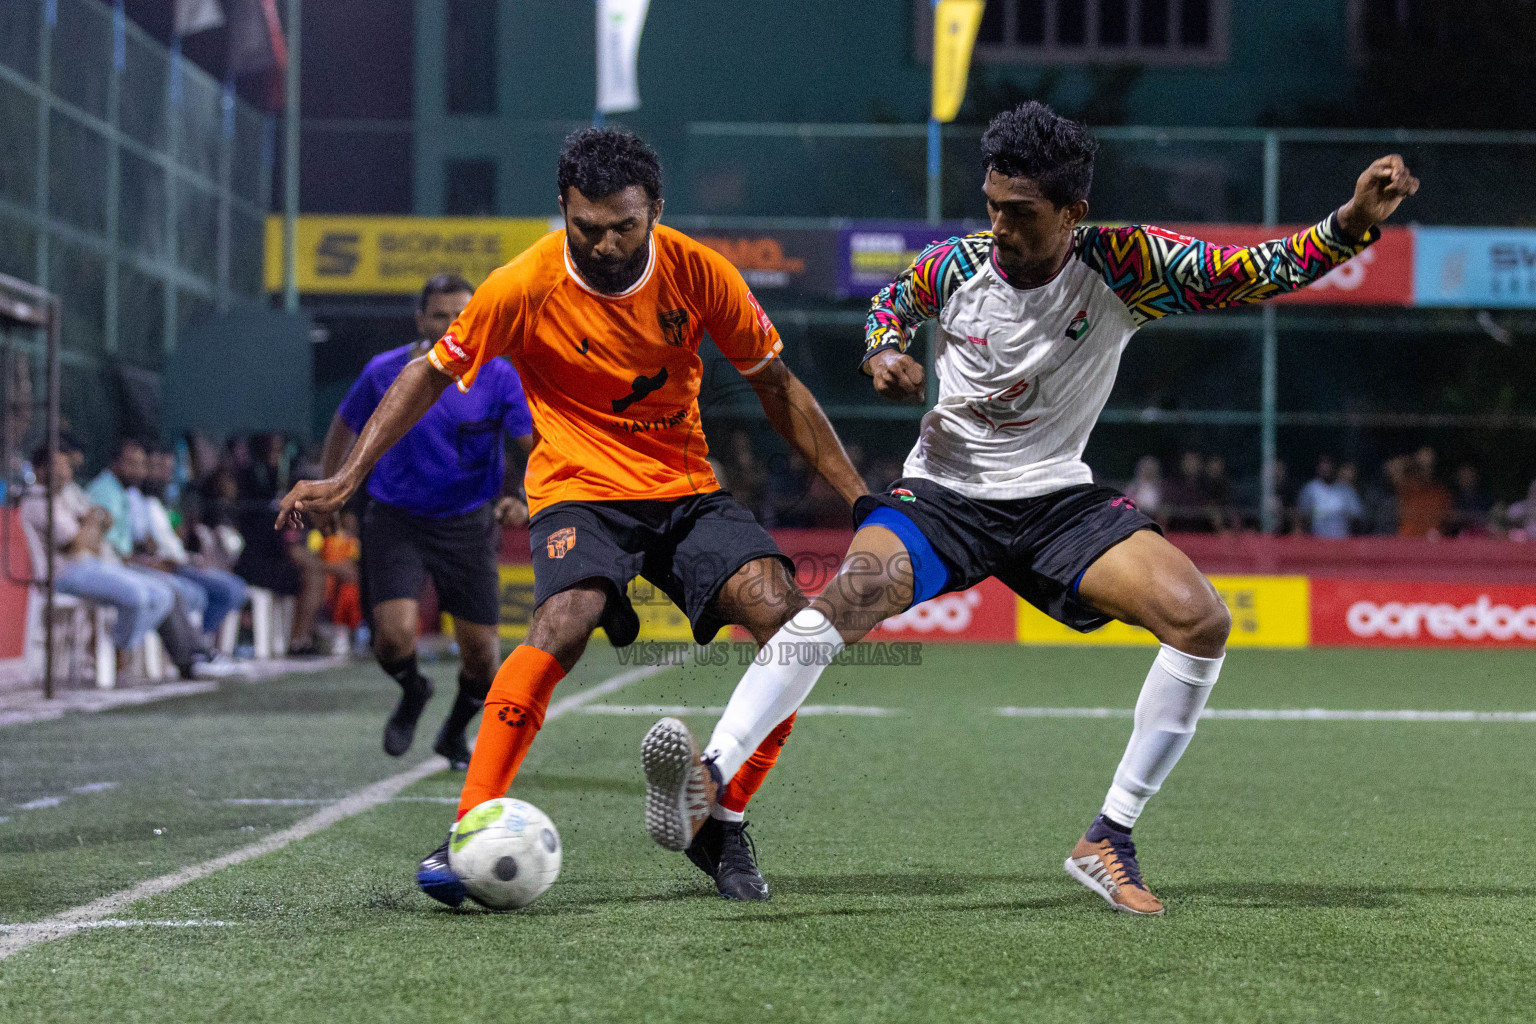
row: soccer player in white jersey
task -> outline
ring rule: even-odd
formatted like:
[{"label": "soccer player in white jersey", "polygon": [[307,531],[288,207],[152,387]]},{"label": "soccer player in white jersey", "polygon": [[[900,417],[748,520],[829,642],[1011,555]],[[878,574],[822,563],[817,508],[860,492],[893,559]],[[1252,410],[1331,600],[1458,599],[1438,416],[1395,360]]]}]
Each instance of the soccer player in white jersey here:
[{"label": "soccer player in white jersey", "polygon": [[860,498],[854,512],[861,525],[835,580],[769,642],[786,655],[752,665],[740,683],[707,745],[682,772],[678,761],[698,749],[676,718],[657,722],[641,748],[647,776],[647,820],[655,837],[693,834],[710,811],[700,796],[734,774],[770,731],[802,703],[832,655],[913,604],[996,577],[1046,614],[1085,633],[1115,619],[1147,628],[1162,643],[1136,702],[1132,735],[1100,812],[1064,863],[1069,875],[1124,913],[1162,914],[1164,907],[1143,882],[1131,836],[1133,826],[1188,744],[1223,661],[1231,617],[1215,589],[1129,497],[1095,483],[1081,453],[1114,383],[1121,352],[1139,327],[1162,316],[1254,302],[1303,287],[1373,243],[1383,222],[1419,185],[1396,154],[1376,160],[1358,179],[1353,197],[1321,222],[1294,235],[1250,247],[1216,246],[1152,226],[1100,227],[1084,224],[1096,146],[1085,128],[1034,102],[996,116],[983,137],[986,200],[993,231],[935,243],[872,301],[863,369],[885,398],[922,401],[925,370],[905,351],[920,322],[937,319],[938,403],[926,414],[901,478],[886,493]]}]

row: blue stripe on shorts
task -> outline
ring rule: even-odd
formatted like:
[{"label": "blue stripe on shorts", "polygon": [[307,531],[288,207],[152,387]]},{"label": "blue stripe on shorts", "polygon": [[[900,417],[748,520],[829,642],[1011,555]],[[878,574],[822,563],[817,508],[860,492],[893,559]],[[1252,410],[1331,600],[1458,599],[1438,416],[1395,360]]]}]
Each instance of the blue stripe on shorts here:
[{"label": "blue stripe on shorts", "polygon": [[914,595],[912,606],[938,595],[948,581],[948,570],[931,544],[912,520],[891,507],[882,505],[878,507],[863,520],[859,527],[878,526],[888,529],[900,539],[911,558],[914,577]]}]

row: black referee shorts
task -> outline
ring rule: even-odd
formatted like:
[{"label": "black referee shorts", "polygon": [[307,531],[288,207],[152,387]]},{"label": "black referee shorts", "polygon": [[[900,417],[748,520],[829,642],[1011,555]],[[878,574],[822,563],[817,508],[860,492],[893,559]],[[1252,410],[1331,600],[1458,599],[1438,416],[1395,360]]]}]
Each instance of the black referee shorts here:
[{"label": "black referee shorts", "polygon": [[589,580],[605,581],[609,594],[602,625],[614,646],[625,646],[635,641],[640,623],[627,595],[628,583],[637,575],[645,577],[687,614],[696,643],[707,644],[725,623],[717,616],[713,601],[724,583],[747,563],[762,558],[779,558],[793,579],[794,567],[751,513],[726,491],[720,490],[673,500],[566,501],[541,509],[530,522],[536,608],[552,596]]},{"label": "black referee shorts", "polygon": [[993,576],[1047,615],[1083,633],[1097,629],[1112,619],[1079,599],[1078,585],[1085,570],[1111,547],[1142,529],[1162,530],[1126,496],[1110,488],[1091,484],[1070,487],[1038,497],[1008,500],[971,499],[925,478],[904,478],[895,482],[885,493],[864,495],[855,504],[854,515],[860,525],[878,508],[888,508],[910,520],[944,565],[948,577],[933,595],[964,590]]},{"label": "black referee shorts", "polygon": [[370,623],[375,605],[394,599],[419,600],[426,580],[432,579],[440,609],[459,620],[480,625],[496,625],[499,618],[498,534],[493,501],[462,515],[438,519],[418,515],[370,498],[361,519],[361,598]]}]

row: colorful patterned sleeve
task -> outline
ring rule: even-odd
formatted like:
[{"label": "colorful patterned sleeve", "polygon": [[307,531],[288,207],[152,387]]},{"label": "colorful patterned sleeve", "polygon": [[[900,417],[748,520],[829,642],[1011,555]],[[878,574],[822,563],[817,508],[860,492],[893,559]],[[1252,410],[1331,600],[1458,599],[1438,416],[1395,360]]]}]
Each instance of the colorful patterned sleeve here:
[{"label": "colorful patterned sleeve", "polygon": [[881,351],[893,349],[905,353],[914,330],[923,322],[936,316],[945,302],[963,283],[976,275],[990,256],[993,242],[990,231],[933,243],[921,252],[913,263],[874,297],[866,323],[864,361]]},{"label": "colorful patterned sleeve", "polygon": [[1323,221],[1292,236],[1245,247],[1212,244],[1157,227],[1139,225],[1116,228],[1087,228],[1078,243],[1081,257],[1100,274],[1130,310],[1136,326],[1174,314],[1253,303],[1306,286],[1366,248],[1381,235],[1375,227],[1356,243],[1345,239],[1333,213]]}]

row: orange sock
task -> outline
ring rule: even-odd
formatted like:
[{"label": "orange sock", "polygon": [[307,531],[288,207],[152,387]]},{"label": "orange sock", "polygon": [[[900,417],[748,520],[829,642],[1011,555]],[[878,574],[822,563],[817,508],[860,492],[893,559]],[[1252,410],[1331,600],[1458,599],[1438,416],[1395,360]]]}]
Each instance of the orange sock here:
[{"label": "orange sock", "polygon": [[771,732],[732,778],[718,799],[719,805],[726,810],[739,814],[744,812],[749,801],[761,785],[779,757],[780,752],[791,732],[796,717],[793,713]]},{"label": "orange sock", "polygon": [[543,721],[552,692],[565,673],[553,656],[534,647],[520,644],[507,658],[497,673],[485,699],[484,710],[462,793],[457,818],[481,803],[504,796]]}]

